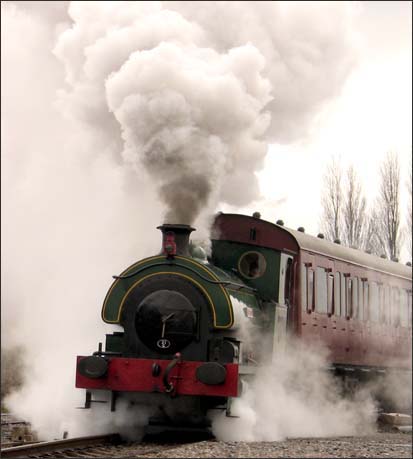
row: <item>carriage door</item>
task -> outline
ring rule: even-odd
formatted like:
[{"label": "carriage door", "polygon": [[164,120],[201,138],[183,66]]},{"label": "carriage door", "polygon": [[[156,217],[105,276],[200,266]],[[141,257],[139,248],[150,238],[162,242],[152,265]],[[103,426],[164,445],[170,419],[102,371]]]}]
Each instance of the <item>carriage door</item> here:
[{"label": "carriage door", "polygon": [[289,309],[292,305],[293,283],[293,256],[281,252],[280,263],[279,285],[278,294],[278,300],[275,307],[274,329],[273,352],[273,358],[277,352],[282,352],[285,346],[285,342],[288,322]]}]

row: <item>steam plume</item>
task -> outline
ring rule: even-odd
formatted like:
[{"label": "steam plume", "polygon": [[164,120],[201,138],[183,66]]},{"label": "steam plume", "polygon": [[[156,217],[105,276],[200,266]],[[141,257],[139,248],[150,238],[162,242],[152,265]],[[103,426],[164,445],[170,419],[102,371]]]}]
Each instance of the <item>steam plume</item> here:
[{"label": "steam plume", "polygon": [[311,119],[323,102],[336,95],[352,67],[354,51],[350,29],[353,7],[339,2],[333,5],[255,2],[204,2],[194,5],[189,2],[72,2],[68,11],[74,25],[59,36],[54,52],[64,64],[69,88],[59,94],[62,109],[101,129],[103,125],[111,144],[123,137],[123,161],[132,164],[140,174],[143,168],[157,185],[158,194],[166,207],[166,220],[192,223],[203,208],[220,200],[235,205],[245,205],[258,196],[258,184],[254,173],[262,167],[269,141],[292,141],[305,135]]},{"label": "steam plume", "polygon": [[241,206],[257,196],[258,186],[255,173],[262,165],[269,141],[289,141],[304,137],[318,108],[337,94],[352,66],[351,4],[215,2],[74,2],[2,2],[2,240],[2,347],[23,346],[24,387],[8,399],[9,408],[32,423],[43,439],[59,437],[68,424],[75,426],[84,413],[73,408],[82,404],[82,392],[74,389],[74,355],[92,353],[105,331],[98,312],[112,275],[139,258],[158,251],[158,235],[147,230],[159,224],[163,213],[180,223],[192,222],[204,208],[213,211],[218,200]]}]

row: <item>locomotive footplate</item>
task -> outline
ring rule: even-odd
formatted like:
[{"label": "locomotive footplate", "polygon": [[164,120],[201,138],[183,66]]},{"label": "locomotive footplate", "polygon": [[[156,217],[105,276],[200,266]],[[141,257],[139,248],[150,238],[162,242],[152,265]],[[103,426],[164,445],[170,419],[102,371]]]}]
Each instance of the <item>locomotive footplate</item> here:
[{"label": "locomotive footplate", "polygon": [[[213,362],[193,361],[183,361],[178,357],[172,360],[127,358],[117,357],[107,358],[107,370],[103,375],[98,377],[94,374],[90,377],[88,372],[83,371],[83,366],[81,362],[88,359],[79,355],[76,376],[76,387],[91,390],[108,390],[112,392],[131,392],[164,393],[172,397],[180,395],[190,395],[220,397],[238,397],[238,365],[233,363],[219,365]],[[157,372],[153,370],[155,364]],[[114,405],[115,400],[110,404]]]}]

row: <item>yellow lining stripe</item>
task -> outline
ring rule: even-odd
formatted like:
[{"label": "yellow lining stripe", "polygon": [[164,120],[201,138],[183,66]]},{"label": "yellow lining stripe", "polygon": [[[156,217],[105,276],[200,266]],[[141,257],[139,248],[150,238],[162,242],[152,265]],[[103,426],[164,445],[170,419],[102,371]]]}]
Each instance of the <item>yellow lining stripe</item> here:
[{"label": "yellow lining stripe", "polygon": [[[152,256],[154,257],[149,257],[135,263],[122,272],[121,271],[120,277],[128,273],[134,268],[145,263],[150,261],[161,260],[165,260],[165,256]],[[177,257],[175,258],[185,260],[191,262],[197,266],[201,268],[212,276],[216,281],[220,279],[213,273],[202,265],[187,258],[181,257]],[[103,312],[105,311],[106,307],[107,300],[110,295],[112,291],[121,279],[116,279],[113,283],[106,295],[103,306]],[[104,312],[102,315],[104,316]]]},{"label": "yellow lining stripe", "polygon": [[[206,267],[200,263],[197,262],[191,259],[182,257],[175,257],[178,259],[184,260],[189,262],[202,269],[208,274],[216,281],[220,281],[219,277],[211,270]],[[227,290],[221,285],[219,285],[219,286],[223,292],[226,299],[227,300],[230,313],[231,321],[231,326],[233,322],[232,308],[232,304],[227,292]]]},{"label": "yellow lining stripe", "polygon": [[[160,256],[154,256],[156,257],[152,257],[146,258],[132,265],[125,270],[120,274],[120,276],[125,275],[131,269],[145,263],[149,261],[152,261],[158,259],[165,258]],[[120,279],[116,279],[112,284],[110,288],[105,297],[103,306],[102,311],[102,317],[105,322],[106,322],[105,318],[104,320],[107,301],[110,295]],[[111,321],[107,323],[117,323],[112,321]]]},{"label": "yellow lining stripe", "polygon": [[219,278],[213,271],[206,267],[204,265],[189,258],[188,258],[177,256],[178,257],[174,257],[179,260],[183,260],[193,264],[198,267],[202,269],[207,273],[215,280],[219,281],[220,280]]},{"label": "yellow lining stripe", "polygon": [[[200,284],[184,274],[175,273],[197,284],[210,300],[213,312],[214,320],[214,328],[230,328],[233,324],[233,318],[232,303],[225,288],[221,285],[219,285],[227,301],[230,315],[230,324],[223,326],[216,326],[216,314],[214,305],[208,294]],[[105,319],[105,312],[108,298],[120,279],[116,279],[110,288],[105,298],[102,310],[102,319],[107,323],[119,323],[120,316],[122,307],[126,297],[132,288],[140,282],[135,283],[125,294],[121,303],[116,321],[109,321]],[[215,280],[220,281],[219,277],[209,269],[201,264],[189,258],[177,256],[176,259],[186,261],[193,264],[207,273]],[[165,260],[165,256],[154,256],[142,260],[132,265],[122,272],[120,276],[127,274],[131,269],[148,262],[162,259]],[[146,276],[139,281],[141,281],[150,276]],[[156,273],[160,275],[165,273]]]},{"label": "yellow lining stripe", "polygon": [[[214,326],[216,326],[216,316],[214,304],[211,297],[201,284],[194,280],[190,277],[181,273],[172,271],[168,272],[159,272],[150,274],[140,279],[133,284],[128,290],[123,298],[119,308],[118,316],[116,322],[119,322],[123,306],[129,294],[134,288],[145,280],[151,277],[161,275],[176,275],[184,278],[195,284],[204,294],[207,298],[211,306],[212,311],[213,315]],[[231,324],[224,327],[216,327],[219,328],[228,328]]]}]

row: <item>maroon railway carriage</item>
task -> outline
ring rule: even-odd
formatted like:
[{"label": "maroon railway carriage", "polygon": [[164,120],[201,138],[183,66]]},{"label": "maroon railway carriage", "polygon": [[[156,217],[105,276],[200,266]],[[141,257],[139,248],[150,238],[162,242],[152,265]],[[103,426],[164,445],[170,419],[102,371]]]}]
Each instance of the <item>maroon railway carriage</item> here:
[{"label": "maroon railway carriage", "polygon": [[[369,368],[397,367],[402,368],[410,366],[412,342],[412,272],[410,267],[331,242],[320,237],[316,237],[256,218],[241,215],[220,213],[217,217],[213,227],[213,241],[224,241],[251,247],[259,253],[279,253],[279,269],[274,269],[266,284],[279,281],[278,303],[284,303],[288,308],[287,330],[305,339],[321,339],[331,351],[330,357],[334,366]],[[257,284],[258,279],[252,279],[251,284]],[[266,287],[255,285],[260,290]]]}]

